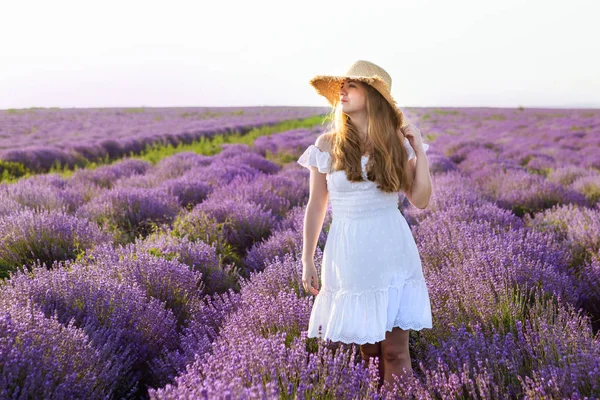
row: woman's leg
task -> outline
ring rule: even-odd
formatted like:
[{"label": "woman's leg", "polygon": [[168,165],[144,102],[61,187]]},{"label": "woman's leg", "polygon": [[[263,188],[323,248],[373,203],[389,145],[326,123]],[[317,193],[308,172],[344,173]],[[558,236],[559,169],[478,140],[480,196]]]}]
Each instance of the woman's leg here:
[{"label": "woman's leg", "polygon": [[381,351],[383,360],[385,375],[385,381],[389,383],[391,388],[394,381],[392,375],[396,375],[400,378],[405,373],[402,368],[406,368],[406,373],[412,373],[412,369],[408,343],[409,343],[409,330],[404,330],[398,327],[394,327],[391,332],[389,331],[386,332],[386,337],[381,343]]},{"label": "woman's leg", "polygon": [[384,364],[383,360],[381,356],[381,342],[377,342],[373,344],[367,343],[360,346],[360,351],[362,359],[368,363],[370,357],[378,357],[379,361],[379,373],[380,377],[378,389],[383,383],[384,377]]}]

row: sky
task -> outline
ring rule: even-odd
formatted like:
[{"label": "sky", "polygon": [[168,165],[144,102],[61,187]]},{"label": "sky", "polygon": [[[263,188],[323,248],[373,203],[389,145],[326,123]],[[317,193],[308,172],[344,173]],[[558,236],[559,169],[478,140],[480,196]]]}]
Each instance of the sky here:
[{"label": "sky", "polygon": [[315,74],[343,75],[356,60],[368,60],[384,68],[392,77],[392,94],[401,107],[507,107],[600,108],[600,23],[600,1],[512,0],[411,0],[377,1],[302,0],[290,2],[280,0],[144,1],[125,0],[83,1],[20,1],[4,2],[0,8],[0,109],[38,107],[121,107],[328,106],[327,102],[308,82]]}]

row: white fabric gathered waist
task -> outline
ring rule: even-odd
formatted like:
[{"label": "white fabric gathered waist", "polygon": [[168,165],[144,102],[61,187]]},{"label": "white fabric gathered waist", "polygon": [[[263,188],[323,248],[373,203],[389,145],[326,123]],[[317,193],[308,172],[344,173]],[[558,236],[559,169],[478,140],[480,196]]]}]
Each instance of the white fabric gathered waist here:
[{"label": "white fabric gathered waist", "polygon": [[344,218],[357,219],[368,218],[388,214],[399,213],[398,202],[398,196],[394,192],[383,196],[380,194],[374,197],[372,191],[357,191],[352,193],[344,192],[330,192],[330,199],[333,218]]},{"label": "white fabric gathered waist", "polygon": [[400,212],[396,205],[395,207],[377,208],[366,207],[358,209],[352,208],[348,208],[332,207],[332,220],[349,219],[366,219],[383,216],[389,215],[400,214]]}]

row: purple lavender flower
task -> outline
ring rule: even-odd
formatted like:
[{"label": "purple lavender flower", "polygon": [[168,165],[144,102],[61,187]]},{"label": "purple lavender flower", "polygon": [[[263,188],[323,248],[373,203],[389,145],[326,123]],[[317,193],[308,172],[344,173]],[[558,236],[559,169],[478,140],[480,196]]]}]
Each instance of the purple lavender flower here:
[{"label": "purple lavender flower", "polygon": [[272,179],[273,176],[261,174],[251,179],[247,177],[239,176],[233,179],[229,184],[216,189],[210,194],[211,200],[218,201],[222,201],[228,199],[240,202],[252,202],[262,205],[274,215],[281,218],[283,218],[291,206],[289,199],[280,194],[285,193],[285,184],[291,184],[290,180],[280,179],[276,182]]},{"label": "purple lavender flower", "polygon": [[6,197],[16,202],[25,207],[35,210],[62,211],[67,209],[67,203],[63,195],[62,185],[56,184],[55,178],[51,178],[55,184],[51,184],[49,179],[44,180],[37,176],[26,179],[22,179],[13,184],[1,184],[0,191]]},{"label": "purple lavender flower", "polygon": [[[435,212],[441,210],[445,210],[453,206],[462,207],[468,215],[469,210],[474,210],[492,200],[486,197],[483,192],[473,185],[468,176],[458,171],[453,171],[447,173],[437,174],[432,176],[432,185],[434,188],[430,202],[427,208],[422,210],[412,206],[406,201],[401,203],[406,205],[402,208],[402,212],[409,224],[413,225]],[[404,193],[400,195],[404,198]]]},{"label": "purple lavender flower", "polygon": [[77,215],[88,218],[114,233],[120,242],[129,242],[140,236],[146,236],[155,230],[155,226],[170,223],[178,213],[180,209],[176,198],[163,191],[156,189],[130,188],[119,188],[107,191],[83,206],[77,211]]},{"label": "purple lavender flower", "polygon": [[0,216],[0,235],[3,239],[3,244],[0,248],[0,275],[5,278],[9,272],[24,266],[29,267],[34,261],[38,260],[49,265],[54,261],[75,259],[88,249],[92,248],[97,245],[111,241],[112,237],[99,229],[96,225],[87,220],[60,212],[35,212],[31,210],[23,210],[15,213]]},{"label": "purple lavender flower", "polygon": [[29,301],[24,304],[11,304],[0,297],[0,360],[0,398],[42,398],[65,399],[79,398],[98,399],[108,398],[114,393],[119,371],[112,363],[102,359],[101,352],[92,346],[86,333],[71,322],[64,324],[60,323],[55,316],[46,317],[36,306]]},{"label": "purple lavender flower", "polygon": [[572,165],[567,165],[554,169],[548,174],[547,179],[552,182],[557,183],[565,187],[570,185],[579,178],[590,176],[595,176],[598,174],[592,170]]},{"label": "purple lavender flower", "polygon": [[595,210],[570,204],[558,205],[550,209],[535,215],[536,218],[526,217],[525,222],[534,229],[541,232],[549,232],[559,241],[564,242],[570,250],[571,255],[569,264],[572,266],[579,266],[582,262],[590,260],[590,256],[600,249],[600,237],[597,232],[600,232],[600,211]]},{"label": "purple lavender flower", "polygon": [[228,152],[225,150],[216,157],[214,163],[218,165],[228,164],[247,165],[260,171],[266,174],[274,174],[279,171],[280,167],[273,162],[266,159],[262,156],[253,152],[244,152],[237,154],[232,151]]},{"label": "purple lavender flower", "polygon": [[174,371],[171,366],[165,366],[161,361],[161,356],[178,347],[175,317],[171,311],[165,309],[161,301],[147,296],[144,290],[135,282],[116,277],[111,277],[103,269],[92,266],[68,263],[64,265],[54,265],[50,271],[36,263],[32,269],[33,275],[18,273],[8,280],[0,295],[3,300],[24,306],[29,301],[38,306],[47,317],[55,314],[59,322],[65,325],[72,323],[88,335],[93,346],[100,352],[103,362],[117,370],[117,378],[115,383],[114,396],[121,397],[139,396],[140,392],[145,390],[145,385],[161,385],[166,383]]},{"label": "purple lavender flower", "polygon": [[441,211],[424,220],[413,231],[423,262],[424,272],[432,302],[432,312],[440,326],[463,321],[486,320],[497,313],[497,297],[516,284],[532,287],[540,285],[548,294],[559,296],[565,301],[574,304],[578,301],[579,296],[574,277],[569,273],[568,260],[569,252],[550,235],[525,229],[515,229],[516,227],[498,225],[495,221],[469,221],[455,220],[452,214]]},{"label": "purple lavender flower", "polygon": [[576,191],[584,195],[590,204],[595,204],[600,202],[600,173],[595,175],[586,176],[578,178],[572,183],[571,188]]},{"label": "purple lavender flower", "polygon": [[203,173],[207,178],[207,182],[213,186],[217,187],[229,184],[233,179],[239,176],[250,178],[254,178],[260,171],[248,165],[242,164],[214,163],[203,169]]},{"label": "purple lavender flower", "polygon": [[92,170],[86,169],[76,171],[73,175],[72,179],[76,181],[84,180],[85,181],[91,181],[100,187],[109,188],[119,179],[133,176],[134,175],[141,175],[146,173],[152,169],[152,164],[146,161],[135,159],[126,159],[110,165],[104,165]]},{"label": "purple lavender flower", "polygon": [[24,206],[9,197],[9,195],[2,191],[0,191],[0,216],[17,212],[23,210]]},{"label": "purple lavender flower", "polygon": [[[450,333],[435,345],[429,344],[423,362],[418,362],[427,379],[414,389],[421,391],[449,394],[465,391],[471,397],[482,395],[487,398],[517,397],[523,395],[553,398],[581,398],[593,396],[600,390],[599,380],[600,344],[594,340],[588,317],[581,316],[570,303],[555,302],[545,296],[540,288],[534,288],[528,293],[525,289],[517,290],[508,298],[502,298],[503,324],[499,325],[492,320],[486,323],[461,323],[448,325]],[[408,394],[407,387],[397,394],[402,397]],[[438,380],[436,376],[445,378]]]},{"label": "purple lavender flower", "polygon": [[154,234],[142,241],[136,241],[136,247],[137,251],[143,251],[154,256],[164,258],[170,260],[176,260],[188,266],[193,270],[202,273],[202,278],[204,286],[204,293],[211,294],[217,292],[222,292],[226,291],[230,288],[236,287],[238,278],[237,269],[232,265],[224,264],[222,259],[218,256],[215,246],[207,244],[201,241],[191,241],[187,236],[181,237],[177,237],[170,234]]},{"label": "purple lavender flower", "polygon": [[269,210],[264,209],[264,207],[253,202],[240,202],[230,199],[219,200],[217,197],[197,205],[191,212],[181,215],[174,223],[174,235],[183,236],[187,235],[190,240],[202,240],[209,244],[215,242],[220,253],[235,259],[235,255],[241,255],[256,242],[269,236],[277,220]]},{"label": "purple lavender flower", "polygon": [[196,303],[204,290],[204,285],[202,281],[202,273],[192,269],[177,260],[156,257],[144,251],[138,251],[135,243],[115,248],[107,244],[94,250],[87,255],[87,264],[104,271],[107,275],[136,284],[145,291],[147,295],[163,302],[165,307],[173,312],[179,327],[183,326],[190,317]]},{"label": "purple lavender flower", "polygon": [[579,205],[586,205],[587,201],[583,195],[574,191],[565,188],[561,186],[547,181],[543,177],[530,175],[525,172],[509,172],[505,173],[500,173],[488,176],[483,187],[487,194],[496,198],[497,204],[504,208],[510,209],[518,215],[521,216],[528,212],[529,214],[546,209],[558,204],[572,203]]},{"label": "purple lavender flower", "polygon": [[581,274],[579,278],[580,290],[581,295],[579,303],[583,309],[589,312],[592,317],[592,327],[594,332],[598,332],[600,329],[600,250],[593,254],[590,262],[584,264],[581,269]]},{"label": "purple lavender flower", "polygon": [[156,175],[162,179],[166,180],[168,179],[179,178],[191,170],[208,166],[213,162],[214,157],[208,156],[187,151],[185,152],[181,152],[165,158],[159,161],[157,165]]},{"label": "purple lavender flower", "polygon": [[191,208],[205,200],[213,190],[213,186],[208,183],[205,176],[201,174],[187,174],[180,177],[167,180],[163,182],[161,188],[178,199],[179,203],[182,207]]},{"label": "purple lavender flower", "polygon": [[[302,250],[304,217],[306,210],[304,206],[299,206],[294,208],[287,214],[286,219],[280,222],[277,229],[266,239],[253,245],[242,261],[247,273],[251,271],[260,271],[273,262],[278,258],[283,259],[288,253],[300,258]],[[332,218],[331,209],[328,208],[323,224],[323,228],[319,236],[317,243],[317,247],[323,250],[327,238],[327,234]]]}]

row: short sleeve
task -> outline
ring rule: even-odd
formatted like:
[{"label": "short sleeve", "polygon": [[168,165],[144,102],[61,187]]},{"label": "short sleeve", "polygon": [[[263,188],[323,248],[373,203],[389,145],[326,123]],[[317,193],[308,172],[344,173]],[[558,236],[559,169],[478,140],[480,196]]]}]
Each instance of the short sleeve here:
[{"label": "short sleeve", "polygon": [[[416,154],[414,150],[410,144],[409,140],[406,138],[404,138],[404,144],[406,149],[408,153],[408,160],[409,160],[416,156]],[[429,144],[423,143],[422,144],[424,152],[428,152],[427,151],[429,147]]]},{"label": "short sleeve", "polygon": [[330,163],[331,159],[329,153],[321,150],[313,144],[311,144],[298,159],[297,163],[309,169],[312,166],[317,167],[318,171],[322,173],[328,173],[330,170]]}]

